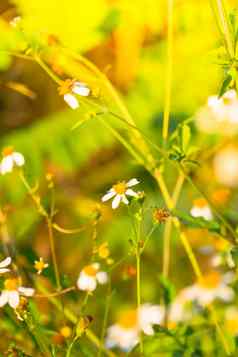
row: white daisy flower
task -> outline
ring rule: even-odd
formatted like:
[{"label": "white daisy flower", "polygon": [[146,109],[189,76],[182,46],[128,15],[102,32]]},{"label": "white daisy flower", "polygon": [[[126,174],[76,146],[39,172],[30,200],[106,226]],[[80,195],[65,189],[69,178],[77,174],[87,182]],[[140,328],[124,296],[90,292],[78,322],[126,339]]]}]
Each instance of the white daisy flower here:
[{"label": "white daisy flower", "polygon": [[218,96],[212,96],[208,98],[208,106],[218,121],[227,121],[231,123],[238,123],[238,102],[237,95],[235,90],[230,90],[225,93],[224,93],[222,97],[219,98]]},{"label": "white daisy flower", "polygon": [[218,152],[214,158],[213,164],[214,166],[214,171],[217,181],[222,184],[229,187],[237,187],[238,185],[238,151],[237,147],[229,146]]},{"label": "white daisy flower", "polygon": [[4,289],[1,293],[0,298],[0,307],[2,307],[7,304],[9,304],[13,309],[17,308],[20,302],[20,295],[21,295],[29,297],[34,295],[34,289],[24,287],[19,285],[19,279],[15,278],[10,278],[5,280],[4,285]]},{"label": "white daisy flower", "polygon": [[223,135],[234,135],[238,130],[238,100],[237,95],[235,90],[229,90],[220,97],[216,95],[208,97],[207,105],[202,108],[196,115],[196,123],[199,129],[204,132],[211,133],[220,133]]},{"label": "white daisy flower", "polygon": [[191,316],[191,310],[190,312],[187,306],[187,302],[181,294],[178,294],[178,295],[174,300],[170,306],[169,308],[168,319],[169,327],[172,328],[174,327],[180,322],[188,320]]},{"label": "white daisy flower", "polygon": [[84,267],[82,271],[80,273],[79,277],[77,281],[77,286],[79,290],[81,290],[91,292],[95,290],[97,285],[97,283],[102,284],[106,284],[108,281],[108,276],[106,272],[98,270],[100,269],[100,264],[98,263],[94,263],[92,264]]},{"label": "white daisy flower", "polygon": [[115,209],[119,206],[121,202],[122,202],[128,206],[129,202],[126,196],[137,197],[139,193],[137,193],[133,190],[130,188],[138,184],[139,182],[135,177],[127,182],[123,181],[116,184],[102,197],[102,201],[104,202],[109,200],[113,198],[112,204],[112,208]]},{"label": "white daisy flower", "polygon": [[10,271],[10,270],[11,269],[7,268],[11,263],[11,257],[7,257],[7,258],[0,262],[0,274],[3,274]]},{"label": "white daisy flower", "polygon": [[47,268],[49,265],[47,262],[46,264],[41,256],[39,260],[34,262],[34,268],[36,269],[37,273],[37,274],[41,274],[43,270]]},{"label": "white daisy flower", "polygon": [[17,152],[14,151],[13,147],[7,147],[3,150],[2,155],[3,153],[3,158],[0,164],[0,171],[2,175],[12,172],[15,165],[16,166],[20,167],[23,166],[25,164],[25,160],[23,155],[21,153]]},{"label": "white daisy flower", "polygon": [[90,90],[85,83],[69,79],[66,79],[59,88],[59,94],[63,96],[66,103],[73,109],[77,109],[79,106],[79,102],[75,94],[77,95],[84,96],[84,97],[89,96],[91,91]]},{"label": "white daisy flower", "polygon": [[213,216],[210,208],[208,205],[206,200],[202,198],[194,200],[193,205],[193,206],[191,209],[190,214],[194,217],[202,217],[206,220],[212,220],[213,218]]},{"label": "white daisy flower", "polygon": [[139,340],[139,336],[142,331],[147,335],[154,335],[153,325],[162,323],[164,316],[164,308],[158,305],[145,304],[140,307],[139,312],[137,309],[133,310],[127,311],[121,314],[117,323],[108,328],[106,340],[106,344],[107,348],[119,347],[122,351],[129,351],[137,344]]},{"label": "white daisy flower", "polygon": [[182,290],[181,295],[186,301],[196,301],[199,305],[204,306],[210,304],[213,300],[218,299],[228,302],[234,298],[234,292],[232,288],[227,285],[231,282],[230,276],[225,275],[221,276],[219,272],[213,271],[202,278],[196,283],[191,286],[186,288]]}]

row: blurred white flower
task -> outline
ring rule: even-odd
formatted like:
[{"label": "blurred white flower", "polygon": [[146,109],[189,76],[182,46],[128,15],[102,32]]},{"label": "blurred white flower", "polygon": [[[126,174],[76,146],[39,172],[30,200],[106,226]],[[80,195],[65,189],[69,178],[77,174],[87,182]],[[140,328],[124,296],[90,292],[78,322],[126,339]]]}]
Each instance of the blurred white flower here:
[{"label": "blurred white flower", "polygon": [[102,201],[104,202],[109,200],[113,198],[112,204],[112,208],[115,209],[119,206],[121,202],[122,202],[128,206],[129,202],[126,196],[128,196],[137,197],[138,195],[135,191],[130,188],[136,185],[140,183],[139,182],[135,177],[127,182],[123,181],[116,184],[102,197]]},{"label": "blurred white flower", "polygon": [[107,332],[106,343],[107,348],[119,347],[122,351],[129,351],[138,343],[139,339],[140,332],[143,332],[147,335],[154,335],[153,325],[162,323],[164,316],[164,308],[158,305],[145,304],[140,307],[139,312],[137,309],[133,310],[127,311],[121,314],[117,323],[109,327]]},{"label": "blurred white flower", "polygon": [[237,95],[235,90],[229,90],[220,98],[216,95],[208,97],[207,105],[202,108],[196,115],[196,122],[198,129],[204,132],[209,133],[219,133],[223,135],[235,135],[238,131],[238,100]]},{"label": "blurred white flower", "polygon": [[222,184],[229,187],[237,187],[238,185],[238,151],[237,147],[229,146],[224,149],[218,152],[214,158],[214,162],[213,163],[214,167],[214,171],[217,181]]},{"label": "blurred white flower", "polygon": [[21,153],[17,152],[14,151],[13,147],[5,147],[2,153],[3,154],[3,158],[0,164],[0,171],[2,175],[9,173],[13,171],[14,166],[16,166],[20,167],[24,165],[25,161],[24,157]]},{"label": "blurred white flower", "polygon": [[98,263],[94,263],[92,264],[84,267],[82,271],[80,273],[79,277],[77,281],[77,286],[79,290],[81,290],[91,292],[95,290],[97,285],[97,283],[102,284],[106,284],[108,281],[108,277],[107,273],[99,270],[100,268],[100,264]]},{"label": "blurred white flower", "polygon": [[19,285],[19,279],[15,278],[9,278],[11,279],[6,279],[4,282],[4,289],[1,293],[0,298],[0,307],[2,307],[7,304],[9,304],[13,309],[17,308],[20,302],[20,295],[26,296],[29,297],[34,295],[34,289],[24,287]]},{"label": "blurred white flower", "polygon": [[213,300],[218,299],[228,302],[234,298],[234,292],[232,288],[227,285],[231,282],[230,277],[225,274],[222,276],[217,271],[213,271],[202,277],[199,281],[191,286],[186,288],[181,291],[181,295],[185,301],[196,301],[199,305],[204,306],[210,304]]},{"label": "blurred white flower", "polygon": [[83,97],[89,96],[90,92],[90,90],[85,83],[69,79],[66,79],[61,85],[58,90],[60,95],[63,95],[65,101],[72,109],[76,109],[79,107],[79,103],[77,98],[75,95],[85,96]]},{"label": "blurred white flower", "polygon": [[213,216],[210,208],[205,199],[201,198],[193,201],[193,206],[191,209],[190,214],[194,217],[202,217],[206,220],[212,220],[213,218]]},{"label": "blurred white flower", "polygon": [[0,262],[0,274],[3,274],[10,271],[10,270],[11,269],[7,268],[11,263],[11,257],[7,257],[7,258]]},{"label": "blurred white flower", "polygon": [[34,268],[36,269],[37,273],[37,274],[41,274],[43,270],[47,268],[49,265],[47,262],[46,264],[41,256],[40,259],[34,262]]},{"label": "blurred white flower", "polygon": [[176,326],[178,324],[177,323],[188,320],[191,316],[191,310],[190,312],[187,306],[187,301],[188,300],[184,299],[183,294],[178,294],[178,295],[174,300],[171,305],[169,309],[168,318],[169,327],[172,328]]}]

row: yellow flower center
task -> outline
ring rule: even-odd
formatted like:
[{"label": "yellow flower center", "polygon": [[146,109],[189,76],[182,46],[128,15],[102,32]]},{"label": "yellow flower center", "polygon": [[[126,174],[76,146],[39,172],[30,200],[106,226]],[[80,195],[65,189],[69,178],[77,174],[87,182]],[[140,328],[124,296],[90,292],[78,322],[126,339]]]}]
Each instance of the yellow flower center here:
[{"label": "yellow flower center", "polygon": [[37,271],[41,271],[45,268],[45,264],[43,260],[44,259],[37,261],[36,261],[34,265],[34,266]]},{"label": "yellow flower center", "polygon": [[4,282],[4,288],[9,291],[9,290],[12,291],[17,290],[18,286],[18,280],[16,278],[12,278],[10,279],[6,279]]},{"label": "yellow flower center", "polygon": [[230,245],[230,243],[224,239],[220,238],[216,240],[215,240],[214,244],[216,249],[220,251],[224,251],[224,250],[228,249],[228,248]]},{"label": "yellow flower center", "polygon": [[221,100],[223,100],[224,105],[230,105],[232,103],[232,99],[230,98],[225,97]]},{"label": "yellow flower center", "polygon": [[199,199],[195,199],[193,202],[194,206],[201,208],[203,208],[207,206],[207,201],[203,198],[197,198]]},{"label": "yellow flower center", "polygon": [[58,89],[59,95],[63,95],[62,96],[66,94],[71,92],[73,86],[75,81],[71,79],[68,79],[64,81]]},{"label": "yellow flower center", "polygon": [[213,193],[212,198],[215,204],[220,205],[221,205],[227,202],[227,200],[228,200],[231,193],[229,189],[219,189],[221,190],[217,190]]},{"label": "yellow flower center", "polygon": [[225,324],[228,331],[232,334],[234,334],[238,332],[238,319],[236,318],[232,319],[228,319]]},{"label": "yellow flower center", "polygon": [[156,223],[162,223],[164,222],[169,218],[170,214],[166,209],[162,208],[156,208],[153,212],[153,218]]},{"label": "yellow flower center", "polygon": [[219,284],[221,280],[221,277],[219,273],[217,272],[212,272],[199,279],[199,282],[198,282],[201,287],[208,289],[212,289],[216,288]]},{"label": "yellow flower center", "polygon": [[121,314],[121,315],[118,322],[120,326],[126,329],[135,328],[137,326],[138,318],[137,311],[135,310],[130,310]]},{"label": "yellow flower center", "polygon": [[85,267],[84,268],[83,270],[86,275],[90,276],[95,277],[98,271],[93,265],[89,265]]},{"label": "yellow flower center", "polygon": [[2,155],[5,157],[10,155],[14,152],[14,148],[11,146],[7,147],[5,147],[2,152]]},{"label": "yellow flower center", "polygon": [[110,251],[108,247],[108,243],[106,242],[104,243],[103,243],[99,246],[98,250],[98,254],[100,258],[105,259],[109,257],[110,253]]},{"label": "yellow flower center", "polygon": [[125,194],[125,193],[127,189],[126,182],[124,181],[120,182],[119,182],[113,186],[113,190],[118,194],[120,195]]},{"label": "yellow flower center", "polygon": [[70,337],[72,333],[72,329],[68,326],[64,326],[60,329],[60,333],[64,338],[68,338]]}]

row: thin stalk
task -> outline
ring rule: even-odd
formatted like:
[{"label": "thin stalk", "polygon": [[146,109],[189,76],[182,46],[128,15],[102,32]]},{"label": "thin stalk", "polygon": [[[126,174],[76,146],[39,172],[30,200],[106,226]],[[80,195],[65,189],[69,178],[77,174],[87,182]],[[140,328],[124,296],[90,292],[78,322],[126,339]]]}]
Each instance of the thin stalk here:
[{"label": "thin stalk", "polygon": [[164,110],[163,121],[162,136],[164,140],[164,144],[168,138],[169,124],[170,111],[171,97],[172,78],[173,56],[173,0],[167,0],[168,22],[167,43],[167,68],[166,72],[165,89],[165,97]]},{"label": "thin stalk", "polygon": [[104,339],[107,325],[109,313],[109,310],[112,296],[111,285],[111,280],[109,280],[108,287],[108,291],[106,299],[104,315],[103,320],[101,336],[100,338],[101,344],[100,348],[98,352],[98,357],[101,357],[103,352],[101,347],[102,347],[104,343]]},{"label": "thin stalk", "polygon": [[55,244],[53,232],[52,223],[51,217],[50,219],[48,216],[47,221],[48,233],[50,245],[51,252],[53,264],[55,276],[57,288],[59,291],[61,288],[60,277],[58,265],[56,254]]},{"label": "thin stalk", "polygon": [[51,77],[54,82],[55,82],[59,85],[61,85],[63,81],[56,75],[55,74],[41,59],[39,55],[36,54],[34,57],[35,60],[44,71]]},{"label": "thin stalk", "polygon": [[149,232],[146,236],[144,241],[143,248],[141,248],[141,254],[142,254],[146,247],[151,236],[157,227],[158,226],[154,225],[153,226]]},{"label": "thin stalk", "polygon": [[113,134],[123,145],[131,154],[136,160],[139,163],[143,166],[145,166],[145,163],[143,158],[141,158],[140,154],[137,153],[131,145],[127,143],[127,142],[123,137],[122,135],[118,133],[118,131],[113,128],[108,122],[101,118],[99,118],[99,119],[107,129],[109,129]]},{"label": "thin stalk", "polygon": [[66,294],[66,293],[71,292],[76,290],[76,287],[74,286],[67,288],[58,292],[48,293],[47,295],[43,294],[43,295],[38,294],[34,294],[33,298],[46,298],[55,297]]},{"label": "thin stalk", "polygon": [[[163,237],[163,265],[162,272],[165,277],[168,277],[169,273],[170,259],[170,239],[172,231],[172,218],[168,218],[168,219],[165,224],[164,232]],[[173,205],[174,209],[176,207],[179,196],[184,182],[184,173],[180,172],[172,195]]]},{"label": "thin stalk", "polygon": [[48,231],[49,240],[52,258],[57,289],[59,290],[61,289],[60,278],[57,260],[56,255],[55,245],[53,231],[52,223],[52,219],[47,212],[40,202],[40,197],[34,194],[30,185],[29,184],[22,171],[18,174],[23,184],[34,203],[35,203],[36,207],[41,215],[44,216],[47,225]]},{"label": "thin stalk", "polygon": [[[140,249],[141,248],[137,247],[136,258],[136,272],[137,290],[137,307],[138,315],[140,310],[141,304],[141,262],[140,260],[141,256]],[[140,333],[140,352],[142,356],[143,354],[143,337],[141,331]],[[137,246],[139,243],[138,241]]]},{"label": "thin stalk", "polygon": [[234,57],[234,48],[233,41],[230,29],[229,22],[224,2],[223,0],[210,0],[210,1],[213,11],[218,28],[220,32],[228,54],[231,59]]},{"label": "thin stalk", "polygon": [[72,349],[75,343],[78,339],[80,337],[76,336],[72,341],[69,346],[66,353],[66,357],[70,357],[71,355]]},{"label": "thin stalk", "polygon": [[168,277],[169,273],[170,259],[170,240],[172,229],[172,219],[173,218],[169,217],[166,222],[165,224],[163,236],[163,260],[162,273],[164,277]]}]

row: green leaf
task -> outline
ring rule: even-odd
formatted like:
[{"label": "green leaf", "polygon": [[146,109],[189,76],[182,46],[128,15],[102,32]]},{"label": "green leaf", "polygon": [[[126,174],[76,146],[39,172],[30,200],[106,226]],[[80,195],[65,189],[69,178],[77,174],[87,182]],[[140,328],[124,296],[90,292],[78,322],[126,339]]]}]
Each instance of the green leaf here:
[{"label": "green leaf", "polygon": [[164,302],[166,306],[170,305],[172,302],[175,296],[175,288],[174,286],[169,279],[162,275],[160,277],[160,283],[162,287],[162,293]]},{"label": "green leaf", "polygon": [[179,218],[181,219],[182,223],[190,227],[198,228],[202,228],[207,229],[210,231],[215,232],[221,234],[222,230],[222,228],[218,222],[213,220],[210,221],[206,220],[202,217],[194,217],[190,215],[180,211],[176,210],[174,210],[173,213],[175,215]]},{"label": "green leaf", "polygon": [[219,97],[221,97],[227,90],[229,85],[233,78],[232,77],[229,73],[225,78],[223,82],[219,93]]}]

